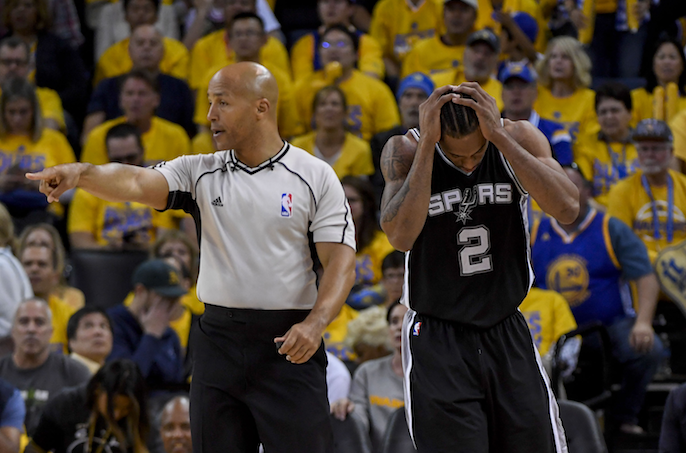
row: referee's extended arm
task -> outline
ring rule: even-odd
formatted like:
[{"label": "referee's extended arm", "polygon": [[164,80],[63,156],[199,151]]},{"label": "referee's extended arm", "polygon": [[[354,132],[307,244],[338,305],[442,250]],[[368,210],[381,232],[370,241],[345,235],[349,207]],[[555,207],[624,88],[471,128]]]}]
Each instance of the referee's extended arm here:
[{"label": "referee's extended arm", "polygon": [[322,334],[330,322],[337,316],[345,301],[355,281],[355,251],[348,245],[336,243],[318,242],[316,248],[318,256],[324,268],[324,272],[319,285],[316,303],[305,320],[291,327],[285,335],[275,338],[274,342],[284,342],[278,352],[285,355],[291,363],[299,364],[307,362],[318,349],[322,340]]},{"label": "referee's extended arm", "polygon": [[40,192],[46,195],[49,202],[56,202],[64,192],[77,186],[98,197],[107,201],[118,202],[132,201],[141,203],[160,210],[166,208],[169,188],[165,177],[159,172],[153,169],[124,164],[112,163],[101,165],[94,165],[86,163],[70,163],[47,168],[39,172],[26,174],[27,179],[40,180]]}]

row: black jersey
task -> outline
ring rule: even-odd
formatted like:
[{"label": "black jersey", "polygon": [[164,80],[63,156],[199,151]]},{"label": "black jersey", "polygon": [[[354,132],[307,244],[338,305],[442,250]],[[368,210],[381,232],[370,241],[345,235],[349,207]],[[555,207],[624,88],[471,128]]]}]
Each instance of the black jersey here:
[{"label": "black jersey", "polygon": [[[480,327],[490,327],[514,313],[528,292],[533,281],[533,273],[530,263],[530,256],[527,211],[528,195],[517,179],[509,163],[502,154],[492,143],[488,143],[484,158],[474,171],[467,173],[455,166],[436,144],[431,185],[431,196],[426,222],[412,249],[406,256],[406,285],[404,293],[409,307],[421,314]],[[419,141],[419,132],[413,128],[412,132]]]}]

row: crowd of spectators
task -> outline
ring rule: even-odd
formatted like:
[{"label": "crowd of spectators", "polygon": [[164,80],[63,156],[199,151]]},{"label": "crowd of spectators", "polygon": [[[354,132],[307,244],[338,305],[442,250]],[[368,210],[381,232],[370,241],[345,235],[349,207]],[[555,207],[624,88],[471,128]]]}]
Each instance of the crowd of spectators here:
[{"label": "crowd of spectators", "polygon": [[[581,213],[573,225],[561,225],[544,215],[532,199],[529,212],[536,286],[521,306],[547,370],[562,369],[563,380],[572,376],[582,341],[569,341],[563,354],[555,350],[558,337],[581,326],[598,321],[609,332],[622,386],[610,411],[621,432],[641,436],[647,426],[639,417],[648,384],[657,376],[669,378],[669,349],[682,346],[653,330],[655,311],[670,306],[685,315],[686,241],[686,6],[675,0],[0,0],[0,410],[0,449],[62,452],[78,439],[87,450],[191,452],[187,391],[192,373],[190,331],[205,307],[196,294],[199,249],[193,219],[181,211],[160,212],[138,203],[111,203],[77,188],[52,205],[23,174],[74,161],[149,166],[184,155],[216,152],[208,119],[207,84],[218,69],[237,62],[259,62],[273,73],[280,91],[276,107],[281,137],[331,165],[342,182],[355,225],[357,245],[356,281],[343,309],[323,335],[329,357],[329,396],[333,415],[343,420],[349,415],[366,430],[371,451],[380,451],[387,420],[403,403],[400,340],[404,255],[394,250],[378,224],[378,211],[384,184],[379,162],[386,141],[419,125],[419,105],[439,86],[476,80],[495,99],[504,119],[530,121],[549,140],[552,152],[581,192]],[[69,284],[71,253],[84,250],[124,254],[149,253],[149,260],[135,269],[129,295],[108,308]],[[663,451],[674,452],[685,449],[686,390],[682,386],[669,396],[663,428]]]}]

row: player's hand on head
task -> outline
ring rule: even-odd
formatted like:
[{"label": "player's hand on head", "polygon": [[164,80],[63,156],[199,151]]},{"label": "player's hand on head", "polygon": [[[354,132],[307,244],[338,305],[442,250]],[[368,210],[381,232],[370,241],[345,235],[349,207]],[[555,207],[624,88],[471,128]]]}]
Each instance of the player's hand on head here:
[{"label": "player's hand on head", "polygon": [[48,202],[55,202],[59,201],[59,197],[65,192],[77,186],[81,174],[84,170],[84,166],[79,163],[59,165],[47,168],[41,171],[33,173],[26,173],[26,178],[35,181],[40,181],[39,187],[39,191],[47,196]]},{"label": "player's hand on head", "polygon": [[306,363],[319,348],[322,340],[322,331],[312,324],[304,321],[292,326],[284,336],[273,339],[275,343],[283,343],[281,347],[278,349],[278,353],[286,356],[286,360],[296,364]]},{"label": "player's hand on head", "polygon": [[352,412],[355,406],[354,403],[347,398],[341,398],[331,404],[330,408],[330,412],[339,420],[344,421],[347,417],[348,414]]},{"label": "player's hand on head", "polygon": [[458,95],[451,92],[456,90],[458,86],[449,85],[435,89],[431,95],[419,106],[419,129],[422,137],[428,140],[432,143],[438,142],[441,137],[441,133],[440,112],[443,105],[458,98]]},{"label": "player's hand on head", "polygon": [[495,134],[505,131],[501,121],[501,113],[494,98],[487,93],[477,82],[464,82],[457,87],[456,91],[461,94],[469,95],[472,99],[460,97],[453,101],[457,104],[463,105],[474,109],[478,118],[481,131],[484,137],[488,140],[492,140]]}]

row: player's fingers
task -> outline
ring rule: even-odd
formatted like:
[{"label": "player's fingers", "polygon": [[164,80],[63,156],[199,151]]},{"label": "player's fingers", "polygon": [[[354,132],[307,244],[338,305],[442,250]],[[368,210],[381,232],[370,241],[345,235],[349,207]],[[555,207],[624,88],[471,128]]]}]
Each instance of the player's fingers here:
[{"label": "player's fingers", "polygon": [[445,85],[434,90],[432,94],[430,95],[429,99],[433,99],[431,100],[437,99],[441,97],[446,93],[450,91],[453,91],[458,87],[454,85]]},{"label": "player's fingers", "polygon": [[478,112],[478,111],[482,110],[482,106],[479,104],[473,99],[471,99],[458,97],[453,100],[454,103],[472,108],[473,109]]}]

